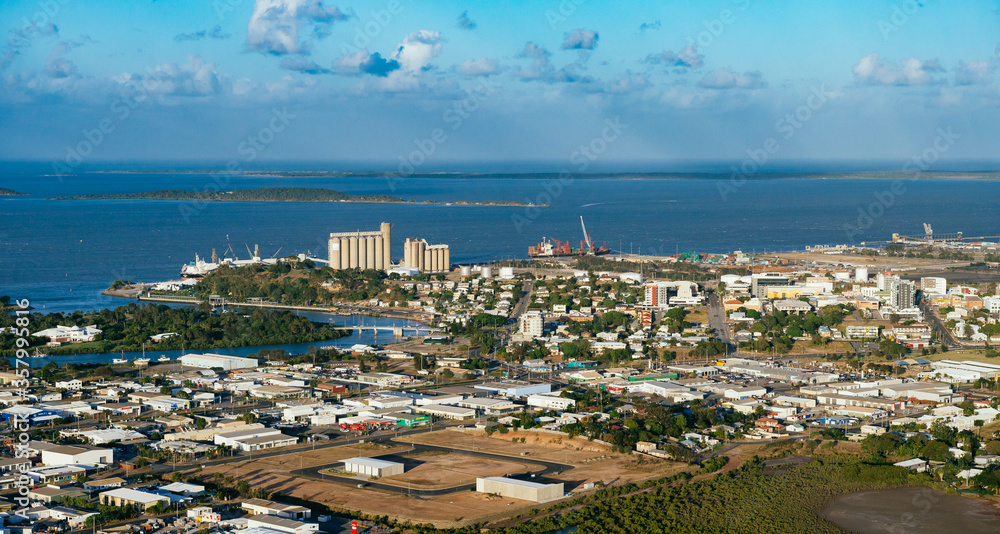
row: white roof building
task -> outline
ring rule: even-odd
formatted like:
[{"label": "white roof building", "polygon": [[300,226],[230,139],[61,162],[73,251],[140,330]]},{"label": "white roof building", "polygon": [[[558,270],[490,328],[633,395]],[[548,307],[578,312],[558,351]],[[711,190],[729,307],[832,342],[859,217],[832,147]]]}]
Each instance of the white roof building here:
[{"label": "white roof building", "polygon": [[54,342],[81,342],[94,341],[97,335],[102,333],[101,329],[96,328],[96,324],[82,327],[76,326],[58,326],[36,332],[32,335],[38,337],[47,337]]}]

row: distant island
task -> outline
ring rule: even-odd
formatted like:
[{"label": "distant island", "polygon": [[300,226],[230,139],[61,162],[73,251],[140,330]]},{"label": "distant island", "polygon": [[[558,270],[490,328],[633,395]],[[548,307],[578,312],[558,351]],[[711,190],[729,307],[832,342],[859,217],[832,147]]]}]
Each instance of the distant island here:
[{"label": "distant island", "polygon": [[27,194],[4,188],[0,188],[0,196],[27,196]]},{"label": "distant island", "polygon": [[[188,175],[231,175],[260,178],[374,178],[397,179],[434,179],[449,178],[472,179],[565,179],[564,174],[556,172],[428,172],[406,173],[379,171],[335,171],[271,170],[235,171],[204,169],[198,170],[150,170],[105,170],[93,172],[108,174],[143,174],[154,175],[165,174]],[[884,170],[880,171],[850,171],[756,172],[746,175],[746,179],[759,180],[804,179],[870,180],[1000,180],[1000,170],[942,171]],[[573,179],[650,180],[729,180],[732,170],[721,170],[717,172],[631,172],[571,173]]]},{"label": "distant island", "polygon": [[225,191],[164,190],[126,194],[94,194],[54,197],[49,200],[169,200],[192,201],[268,202],[334,202],[357,203],[395,203],[480,206],[531,206],[531,204],[515,201],[456,201],[450,202],[405,200],[399,197],[388,195],[354,195],[323,188],[257,188]]}]

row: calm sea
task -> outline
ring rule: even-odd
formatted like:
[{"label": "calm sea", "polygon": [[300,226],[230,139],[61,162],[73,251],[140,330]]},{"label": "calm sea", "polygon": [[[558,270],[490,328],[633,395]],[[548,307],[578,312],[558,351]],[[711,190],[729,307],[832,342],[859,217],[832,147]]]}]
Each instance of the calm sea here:
[{"label": "calm sea", "polygon": [[[31,194],[27,197],[0,197],[0,295],[31,299],[33,305],[50,312],[117,306],[124,301],[99,295],[116,278],[138,281],[177,279],[182,265],[198,255],[209,257],[213,247],[221,254],[230,246],[241,259],[258,243],[263,255],[311,252],[324,259],[329,232],[377,229],[380,221],[392,222],[394,260],[402,259],[402,243],[408,236],[450,245],[454,262],[473,262],[526,257],[528,247],[546,236],[577,244],[581,238],[580,215],[595,240],[614,250],[661,254],[689,251],[716,252],[802,249],[806,245],[888,240],[893,232],[918,235],[927,221],[940,233],[961,231],[968,235],[999,235],[1000,181],[911,181],[896,185],[886,180],[765,179],[748,181],[735,189],[714,180],[638,180],[576,179],[566,183],[545,179],[520,178],[418,177],[392,181],[381,178],[303,178],[225,177],[189,174],[126,174],[88,173],[66,177],[45,176],[46,167],[8,164],[0,166],[0,186]],[[228,189],[289,186],[324,187],[350,193],[389,194],[415,200],[502,200],[544,202],[549,208],[306,203],[208,203],[202,206],[172,201],[56,201],[47,196],[138,192],[162,189],[206,189],[220,179]]]}]

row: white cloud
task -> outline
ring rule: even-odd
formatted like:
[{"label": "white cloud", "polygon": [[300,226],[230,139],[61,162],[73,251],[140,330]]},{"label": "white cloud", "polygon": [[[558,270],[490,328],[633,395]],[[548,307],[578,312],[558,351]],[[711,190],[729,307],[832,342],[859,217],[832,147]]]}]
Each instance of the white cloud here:
[{"label": "white cloud", "polygon": [[399,69],[400,65],[397,61],[384,59],[379,53],[370,54],[367,50],[362,50],[357,52],[341,56],[335,60],[333,67],[333,71],[339,74],[348,75],[353,75],[370,74],[375,76],[384,77],[390,73]]},{"label": "white cloud", "polygon": [[675,53],[669,50],[654,54],[650,54],[642,60],[645,63],[659,65],[663,65],[669,68],[674,67],[680,69],[699,69],[703,64],[704,56],[699,53],[694,45],[690,45]]},{"label": "white cloud", "polygon": [[494,74],[499,71],[499,66],[497,62],[484,57],[476,59],[468,59],[462,62],[457,69],[460,74],[467,77],[486,76]]},{"label": "white cloud", "polygon": [[121,80],[125,83],[142,80],[143,86],[152,93],[163,95],[182,96],[208,96],[220,93],[229,80],[217,73],[217,65],[213,62],[207,62],[201,56],[194,54],[189,54],[186,62],[180,65],[172,62],[162,64],[149,71],[145,76],[139,75],[128,75]]},{"label": "white cloud", "polygon": [[759,71],[747,72],[742,74],[735,72],[729,68],[724,67],[707,74],[697,83],[699,87],[714,89],[729,89],[733,88],[748,89],[759,89],[767,86],[766,82]]},{"label": "white cloud", "polygon": [[597,31],[579,28],[573,30],[567,34],[561,48],[565,50],[577,49],[582,50],[593,50],[597,45],[599,38]]},{"label": "white cloud", "polygon": [[987,83],[992,80],[992,74],[993,66],[987,61],[973,60],[969,62],[960,61],[958,67],[954,68],[955,74],[955,85],[973,85],[983,83]]},{"label": "white cloud", "polygon": [[50,55],[46,58],[45,73],[52,78],[67,78],[76,76],[77,72],[76,67],[73,62],[65,57],[66,53],[72,48],[68,42],[59,42],[54,48]]},{"label": "white cloud", "polygon": [[438,55],[442,48],[442,40],[439,32],[430,30],[418,30],[407,35],[398,46],[396,52],[392,55],[392,59],[398,62],[403,71],[412,73],[420,71],[428,67],[430,61]]},{"label": "white cloud", "polygon": [[858,63],[852,69],[856,79],[869,85],[885,85],[902,86],[925,85],[937,83],[942,80],[931,77],[933,73],[940,73],[945,71],[937,60],[931,60],[923,61],[914,57],[906,58],[899,64],[881,59],[877,51],[860,59]]},{"label": "white cloud", "polygon": [[[308,54],[315,40],[327,35],[333,22],[351,17],[335,6],[326,7],[321,0],[257,0],[248,25],[246,45],[248,50],[275,55],[296,54]],[[311,25],[313,30],[303,38],[300,34]]]},{"label": "white cloud", "polygon": [[609,83],[606,88],[606,92],[611,93],[627,93],[645,89],[651,86],[647,76],[644,74],[638,74],[634,75],[630,73],[626,73],[617,79]]}]

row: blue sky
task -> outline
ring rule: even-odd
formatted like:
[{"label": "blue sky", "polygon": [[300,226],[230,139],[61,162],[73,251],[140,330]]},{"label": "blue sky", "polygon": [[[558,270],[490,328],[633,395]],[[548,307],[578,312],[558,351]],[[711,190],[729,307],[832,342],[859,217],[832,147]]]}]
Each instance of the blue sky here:
[{"label": "blue sky", "polygon": [[[995,159],[1000,91],[1000,12],[997,1],[777,1],[747,0],[644,2],[577,0],[522,2],[249,0],[161,1],[137,0],[34,0],[0,3],[0,23],[6,34],[0,50],[0,159],[55,161],[71,165],[108,161],[235,160],[245,167],[281,161],[328,163],[327,168],[396,168],[402,159],[425,171],[456,168],[502,169],[521,161],[524,168],[555,169],[568,166],[581,147],[599,148],[587,170],[679,170],[705,168],[704,162],[743,162],[770,145],[766,165],[777,171],[803,161],[871,162],[870,167],[897,168],[928,150],[943,131],[954,141],[932,155],[937,167]],[[613,140],[598,141],[610,120],[625,126]]]}]

